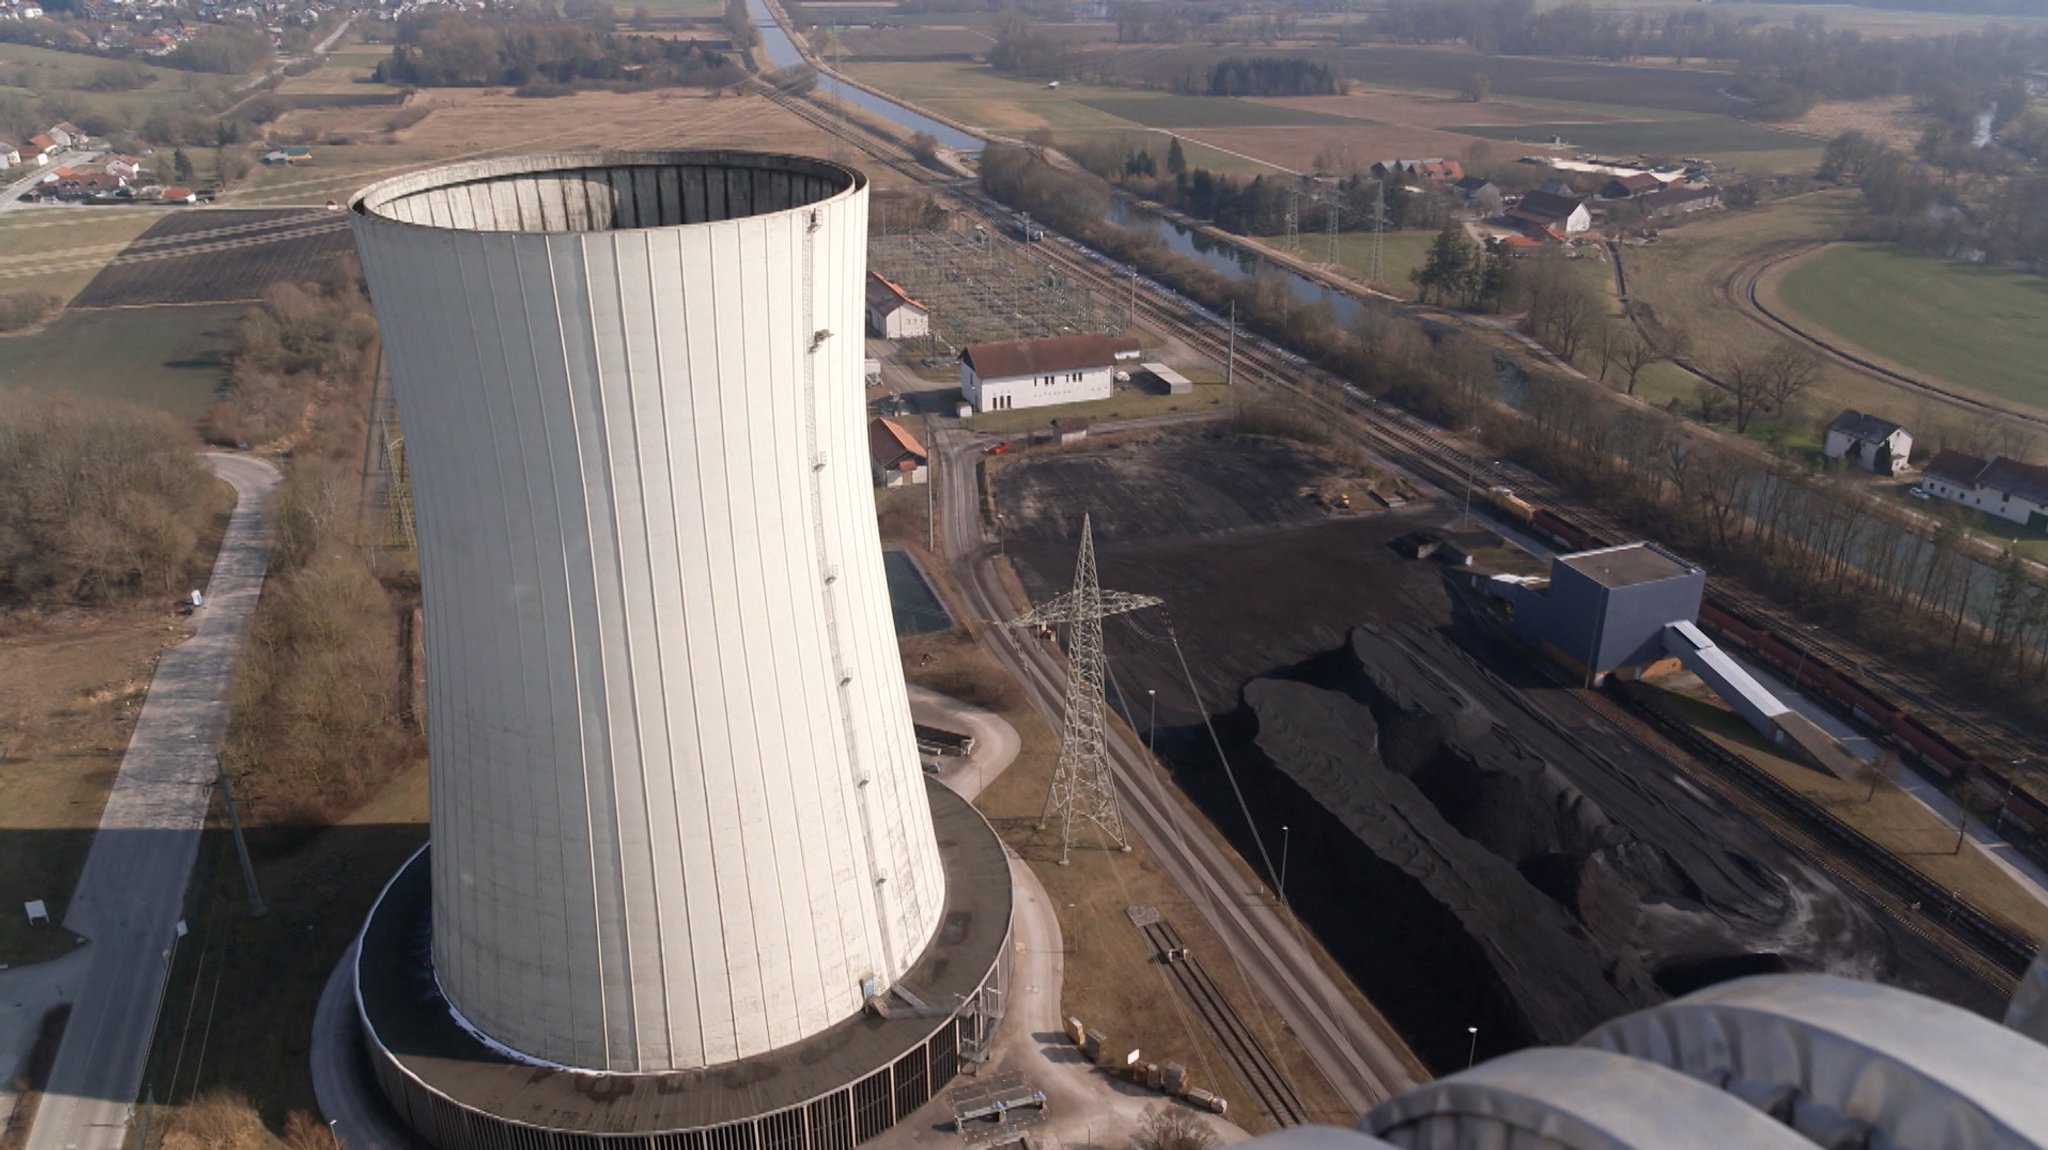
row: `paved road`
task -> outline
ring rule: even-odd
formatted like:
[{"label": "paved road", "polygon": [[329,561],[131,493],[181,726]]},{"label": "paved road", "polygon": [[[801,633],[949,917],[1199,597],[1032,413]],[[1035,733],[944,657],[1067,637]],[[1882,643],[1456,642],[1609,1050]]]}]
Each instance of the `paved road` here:
[{"label": "paved road", "polygon": [[[1266,891],[1249,884],[1210,832],[1173,797],[1146,762],[1144,750],[1112,730],[1110,751],[1127,822],[1179,881],[1260,994],[1266,998],[1349,1107],[1359,1113],[1415,1083],[1406,1063],[1315,961]],[[1017,611],[995,573],[992,548],[979,519],[975,466],[983,440],[955,426],[937,433],[946,553],[973,615],[983,619],[1013,618]],[[1057,724],[1065,676],[1042,645],[1019,642],[1005,631],[988,646],[992,654],[1023,683],[1033,702],[1050,721]]]},{"label": "paved road", "polygon": [[129,1109],[138,1092],[167,972],[166,955],[180,913],[209,801],[215,754],[225,728],[227,691],[247,623],[261,591],[271,543],[267,501],[280,476],[270,464],[246,456],[208,455],[217,473],[235,488],[238,499],[215,565],[194,637],[162,655],[65,917],[64,926],[90,940],[89,964],[27,1145],[28,1150],[121,1150]]}]

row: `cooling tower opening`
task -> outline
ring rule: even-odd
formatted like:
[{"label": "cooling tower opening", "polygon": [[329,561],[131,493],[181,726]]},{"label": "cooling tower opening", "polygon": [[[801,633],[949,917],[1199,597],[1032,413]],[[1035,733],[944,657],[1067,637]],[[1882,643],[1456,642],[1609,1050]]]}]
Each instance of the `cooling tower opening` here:
[{"label": "cooling tower opening", "polygon": [[357,213],[416,226],[469,231],[532,233],[588,233],[723,222],[776,213],[820,203],[865,187],[865,177],[853,169],[807,157],[721,151],[567,153],[473,162],[395,178],[363,190],[350,205]]}]

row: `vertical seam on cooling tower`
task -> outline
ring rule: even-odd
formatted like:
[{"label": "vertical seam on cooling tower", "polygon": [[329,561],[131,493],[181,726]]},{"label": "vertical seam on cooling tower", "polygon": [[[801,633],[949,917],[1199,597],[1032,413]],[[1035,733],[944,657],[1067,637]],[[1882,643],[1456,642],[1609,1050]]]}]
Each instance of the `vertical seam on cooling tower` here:
[{"label": "vertical seam on cooling tower", "polygon": [[[604,958],[600,925],[597,921],[596,873],[598,864],[591,826],[587,748],[584,743],[580,690],[575,691],[578,715],[576,734],[585,837],[585,851],[592,923],[590,949],[595,961],[598,1011],[598,1032],[607,1068],[611,1059],[607,1001],[604,991]],[[569,624],[567,652],[572,687],[578,684],[580,674],[568,564],[569,546],[559,494],[554,499],[558,537],[561,549],[565,616]],[[559,300],[559,286],[556,280],[553,245],[544,240],[541,247],[545,254],[551,300]],[[554,435],[543,434],[549,463],[549,477],[552,484],[558,477]],[[567,370],[566,340],[563,334],[559,305],[555,306],[556,335],[562,346],[562,361],[565,374]],[[528,341],[535,368],[540,362]],[[540,394],[540,380],[535,372],[536,395]],[[548,421],[544,404],[541,409],[543,425]],[[525,297],[525,282],[521,276],[522,301]],[[554,789],[559,803],[559,779]],[[573,404],[571,400],[572,438],[573,434]],[[567,935],[566,913],[563,924]],[[574,1027],[570,1039],[574,1046]]]},{"label": "vertical seam on cooling tower", "polygon": [[[713,889],[718,911],[718,944],[725,987],[723,997],[725,1035],[731,1039],[735,1056],[741,1058],[740,1024],[732,953],[735,937],[724,885],[724,877],[732,864],[721,865],[724,852],[719,849],[711,802],[712,792],[709,771],[703,773],[705,780],[705,800],[706,834],[712,859]],[[738,539],[730,490],[730,470],[727,464],[727,443],[723,435],[725,408],[723,383],[727,368],[727,343],[721,309],[727,294],[718,290],[718,277],[714,271],[712,292],[714,372],[713,404],[721,424],[713,439],[719,446],[718,473],[723,486],[718,503],[725,520],[722,525],[727,539]],[[730,604],[720,604],[717,599],[716,557],[707,537],[706,557],[707,580],[712,590],[714,620],[711,630],[713,644],[717,651],[717,662],[721,672],[729,663],[723,643],[723,633],[716,623],[720,607],[732,608]],[[734,737],[730,682],[721,674],[718,700],[725,742],[729,745]],[[733,827],[738,827],[740,805],[730,766],[731,754],[724,754],[727,773],[720,799],[734,812]],[[714,268],[718,265],[720,229],[707,231],[707,243],[711,249],[708,261]],[[747,376],[745,354],[750,341],[743,329],[738,340],[742,377]],[[735,661],[744,666],[747,645],[743,637]],[[749,906],[747,927],[750,937],[756,931]],[[746,869],[743,844],[738,850],[742,873]],[[702,421],[693,409],[693,422],[701,427]],[[753,940],[758,965],[758,939]],[[707,176],[707,217],[710,182]],[[704,1061],[711,1061],[707,1050]],[[726,569],[733,571],[729,560]],[[703,475],[700,461],[700,480]]]},{"label": "vertical seam on cooling tower", "polygon": [[[639,726],[636,701],[636,737],[643,740],[641,771],[643,819],[647,836],[647,859],[655,927],[654,939],[662,1009],[662,1035],[668,1068],[676,1065],[671,982],[668,965],[668,933],[665,927],[662,876],[656,861],[656,838],[644,750],[644,733]],[[660,434],[663,482],[673,507],[674,478],[672,456],[669,449],[664,364],[652,231],[642,230],[638,233],[648,295],[646,303],[653,360],[653,394],[662,414],[656,425]],[[654,656],[652,674],[658,698],[666,700],[666,646],[659,613],[660,596],[653,577],[653,526],[649,510],[646,461],[636,440],[636,460],[639,464],[640,514],[642,532],[649,545],[644,550],[650,610],[655,613],[650,625]],[[674,742],[663,707],[661,716],[666,800],[674,809]],[[641,431],[637,401],[633,404],[630,422],[636,435]],[[629,390],[634,376],[628,350]],[[679,872],[681,846],[679,834],[676,845]],[[623,316],[623,283],[620,304]],[[681,610],[680,596],[675,609]]]},{"label": "vertical seam on cooling tower", "polygon": [[[696,1043],[693,1057],[700,1063],[708,1061],[709,1038],[704,1007],[703,973],[698,964],[699,935],[696,929],[696,915],[687,878],[689,870],[678,858],[684,907],[691,994],[695,1005],[694,1020]],[[675,263],[683,320],[679,327],[686,375],[694,381],[694,324],[689,321],[693,301],[687,276],[686,244],[680,232],[672,232],[676,245]],[[696,806],[705,822],[705,843],[701,844],[708,851],[710,806],[702,719],[698,692],[690,691],[690,729],[695,754]],[[683,532],[671,472],[670,510],[674,535],[683,626],[686,678],[695,669],[690,657],[694,634],[687,590],[682,587],[687,577],[683,562]],[[689,458],[699,511],[692,524],[701,536],[705,462],[696,440],[698,423],[695,388],[682,389],[689,398],[691,444]],[[668,420],[668,391],[665,374],[662,395],[665,448],[672,454],[672,434]],[[675,802],[676,833],[680,853],[683,842],[683,802]],[[710,878],[714,909],[718,903],[716,869]],[[712,305],[713,350],[716,354],[716,312],[714,291]],[[682,212],[682,189],[678,180],[678,213]],[[670,785],[674,793],[674,774],[671,770]],[[711,643],[718,642],[714,629]],[[658,332],[660,309],[656,309]],[[673,1035],[673,1018],[668,1021]]]},{"label": "vertical seam on cooling tower", "polygon": [[806,215],[803,249],[803,315],[805,416],[812,515],[821,569],[822,594],[834,681],[832,697],[839,712],[854,793],[883,958],[882,982],[893,982],[897,972],[893,929],[889,920],[888,899],[876,851],[872,806],[863,774],[858,735],[849,698],[851,673],[845,661],[837,602],[839,583],[832,575],[832,555],[826,523],[824,470],[828,463],[819,436],[816,364],[820,346],[815,314],[816,305],[814,268],[817,231],[821,228],[822,208],[813,206]]},{"label": "vertical seam on cooling tower", "polygon": [[[621,651],[629,687],[625,694],[639,787],[637,801],[648,838],[643,845],[641,865],[646,867],[650,886],[654,880],[651,819],[648,812],[647,749],[642,726],[638,685],[641,681],[635,651],[625,551],[617,490],[618,483],[606,392],[602,384],[602,361],[593,342],[592,363],[601,385],[595,389],[609,514],[612,522],[612,548],[619,600]],[[625,968],[623,985],[631,1030],[634,1070],[647,1070],[640,1026],[632,889],[625,872],[623,810],[618,794],[617,743],[607,722],[607,768],[611,776],[611,804],[615,836],[614,855],[619,860],[616,875]],[[611,249],[612,279],[620,333],[619,351],[624,361],[624,386],[629,437],[637,433],[632,345],[627,333],[625,277],[619,273],[620,231],[604,232]],[[632,445],[634,481],[639,507],[639,535],[647,538],[645,474],[636,437]],[[653,936],[658,949],[662,937],[659,904],[655,897]],[[585,292],[589,296],[588,247],[594,240],[586,238],[579,242],[585,256]],[[605,675],[606,715],[611,713],[610,679]],[[649,633],[658,635],[658,629],[650,624]],[[595,329],[594,298],[591,318]],[[601,660],[606,646],[600,641]]]}]

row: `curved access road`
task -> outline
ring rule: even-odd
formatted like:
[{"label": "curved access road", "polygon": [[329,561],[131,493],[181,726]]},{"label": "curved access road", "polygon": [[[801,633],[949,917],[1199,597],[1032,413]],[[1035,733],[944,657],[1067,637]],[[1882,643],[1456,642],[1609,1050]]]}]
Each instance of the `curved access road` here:
[{"label": "curved access road", "polygon": [[[1225,847],[1173,796],[1151,768],[1145,751],[1112,729],[1109,750],[1127,823],[1176,877],[1242,969],[1255,990],[1270,1003],[1346,1104],[1359,1114],[1417,1082],[1390,1038],[1371,1023],[1317,961],[1269,896],[1240,869]],[[971,615],[981,620],[1012,619],[1018,612],[996,572],[991,542],[983,532],[976,470],[984,440],[952,424],[937,431],[945,551]],[[1019,642],[1014,633],[1001,628],[990,635],[985,647],[1023,686],[1035,707],[1057,725],[1062,705],[1065,674],[1042,645]]]},{"label": "curved access road", "polygon": [[282,477],[271,464],[245,455],[208,454],[215,472],[234,487],[238,500],[219,550],[193,636],[161,657],[65,916],[63,926],[89,940],[88,965],[27,1142],[27,1150],[121,1150],[132,1103],[137,1098],[169,967],[169,954],[210,801],[216,756],[225,730],[229,684],[267,570],[270,542],[269,496]]}]

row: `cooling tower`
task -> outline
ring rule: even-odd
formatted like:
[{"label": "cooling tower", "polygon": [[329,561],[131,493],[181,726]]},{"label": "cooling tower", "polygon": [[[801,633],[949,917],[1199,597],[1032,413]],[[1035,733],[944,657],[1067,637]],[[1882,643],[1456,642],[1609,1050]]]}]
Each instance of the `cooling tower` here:
[{"label": "cooling tower", "polygon": [[[562,154],[451,166],[374,185],[352,201],[352,218],[404,431],[424,595],[431,844],[389,887],[366,930],[358,986],[379,1077],[402,1111],[448,1106],[548,1129],[621,1133],[716,1128],[795,1104],[804,1128],[837,1129],[815,1104],[881,1070],[893,1121],[912,1069],[926,1096],[952,1074],[946,1059],[981,1038],[1010,898],[976,870],[1006,871],[985,823],[949,793],[928,788],[919,765],[882,569],[866,450],[862,349],[867,186],[858,172],[813,159],[720,152]],[[500,1086],[532,1077],[535,1064],[608,1074],[604,1090],[575,1088],[554,1102]],[[378,1009],[384,993],[430,997],[430,1025]],[[438,1145],[452,1145],[445,1115],[408,1114]],[[848,1138],[873,1133],[849,1110]]]}]

